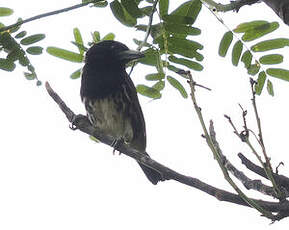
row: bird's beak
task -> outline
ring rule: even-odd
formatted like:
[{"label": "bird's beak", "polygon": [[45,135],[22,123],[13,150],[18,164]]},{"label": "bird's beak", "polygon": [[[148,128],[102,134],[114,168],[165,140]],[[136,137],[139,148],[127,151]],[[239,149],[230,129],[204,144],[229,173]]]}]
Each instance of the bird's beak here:
[{"label": "bird's beak", "polygon": [[131,50],[125,50],[127,51],[123,51],[118,54],[119,61],[120,60],[126,62],[127,62],[137,59],[141,58],[145,56],[142,52]]}]

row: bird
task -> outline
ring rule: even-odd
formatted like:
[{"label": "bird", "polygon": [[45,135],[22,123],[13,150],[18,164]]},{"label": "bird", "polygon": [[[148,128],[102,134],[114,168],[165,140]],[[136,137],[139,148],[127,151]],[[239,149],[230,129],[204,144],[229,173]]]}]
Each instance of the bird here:
[{"label": "bird", "polygon": [[[84,104],[88,118],[92,125],[104,134],[108,135],[114,139],[118,143],[122,141],[127,144],[132,148],[147,156],[146,149],[146,130],[144,116],[138,98],[136,89],[130,77],[126,71],[126,65],[131,61],[144,57],[144,54],[138,51],[131,50],[124,44],[120,42],[112,40],[107,40],[96,43],[89,48],[85,55],[84,64],[82,71],[80,93],[81,99]],[[139,163],[146,176],[152,184],[156,185],[159,181],[163,181],[162,174],[156,170]]]}]

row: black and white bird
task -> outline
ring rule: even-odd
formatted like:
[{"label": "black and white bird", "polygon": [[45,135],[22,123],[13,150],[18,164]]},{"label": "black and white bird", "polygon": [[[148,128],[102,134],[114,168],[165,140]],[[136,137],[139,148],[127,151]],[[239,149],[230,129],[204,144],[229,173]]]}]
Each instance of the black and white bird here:
[{"label": "black and white bird", "polygon": [[[92,46],[86,53],[85,62],[82,73],[81,86],[80,92],[82,101],[85,106],[89,120],[95,127],[105,134],[111,136],[117,141],[122,140],[131,147],[145,154],[146,146],[146,131],[144,117],[139,102],[135,86],[126,71],[126,64],[131,61],[145,56],[142,53],[137,51],[129,50],[127,46],[117,41],[102,41]],[[157,184],[158,182],[163,180],[162,176],[159,172],[144,165],[139,164],[147,177],[153,184]]]}]

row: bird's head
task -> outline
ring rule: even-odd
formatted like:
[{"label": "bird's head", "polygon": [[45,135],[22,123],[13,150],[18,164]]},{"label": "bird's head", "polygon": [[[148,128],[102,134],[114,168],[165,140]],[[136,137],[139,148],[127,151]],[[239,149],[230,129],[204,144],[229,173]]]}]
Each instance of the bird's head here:
[{"label": "bird's head", "polygon": [[108,68],[108,67],[116,65],[124,67],[130,61],[144,57],[144,56],[141,52],[137,51],[131,50],[125,45],[121,43],[116,41],[109,40],[107,41],[103,41],[93,45],[87,52],[86,54],[85,61],[86,64],[92,65],[100,67],[104,67]]}]

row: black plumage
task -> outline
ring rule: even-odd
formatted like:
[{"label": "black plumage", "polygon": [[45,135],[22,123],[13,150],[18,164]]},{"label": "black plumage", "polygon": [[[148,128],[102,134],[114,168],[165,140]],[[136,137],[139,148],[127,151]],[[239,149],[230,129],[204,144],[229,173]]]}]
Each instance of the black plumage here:
[{"label": "black plumage", "polygon": [[[82,73],[81,86],[80,94],[86,109],[88,117],[93,125],[105,134],[112,136],[116,140],[123,140],[133,148],[141,152],[145,153],[146,145],[146,133],[144,117],[139,102],[135,86],[125,70],[125,66],[129,61],[144,57],[140,52],[129,50],[127,46],[119,42],[113,41],[102,41],[92,46],[86,53],[85,62]],[[160,173],[141,164],[140,165],[147,177],[154,185],[163,179]]]}]

